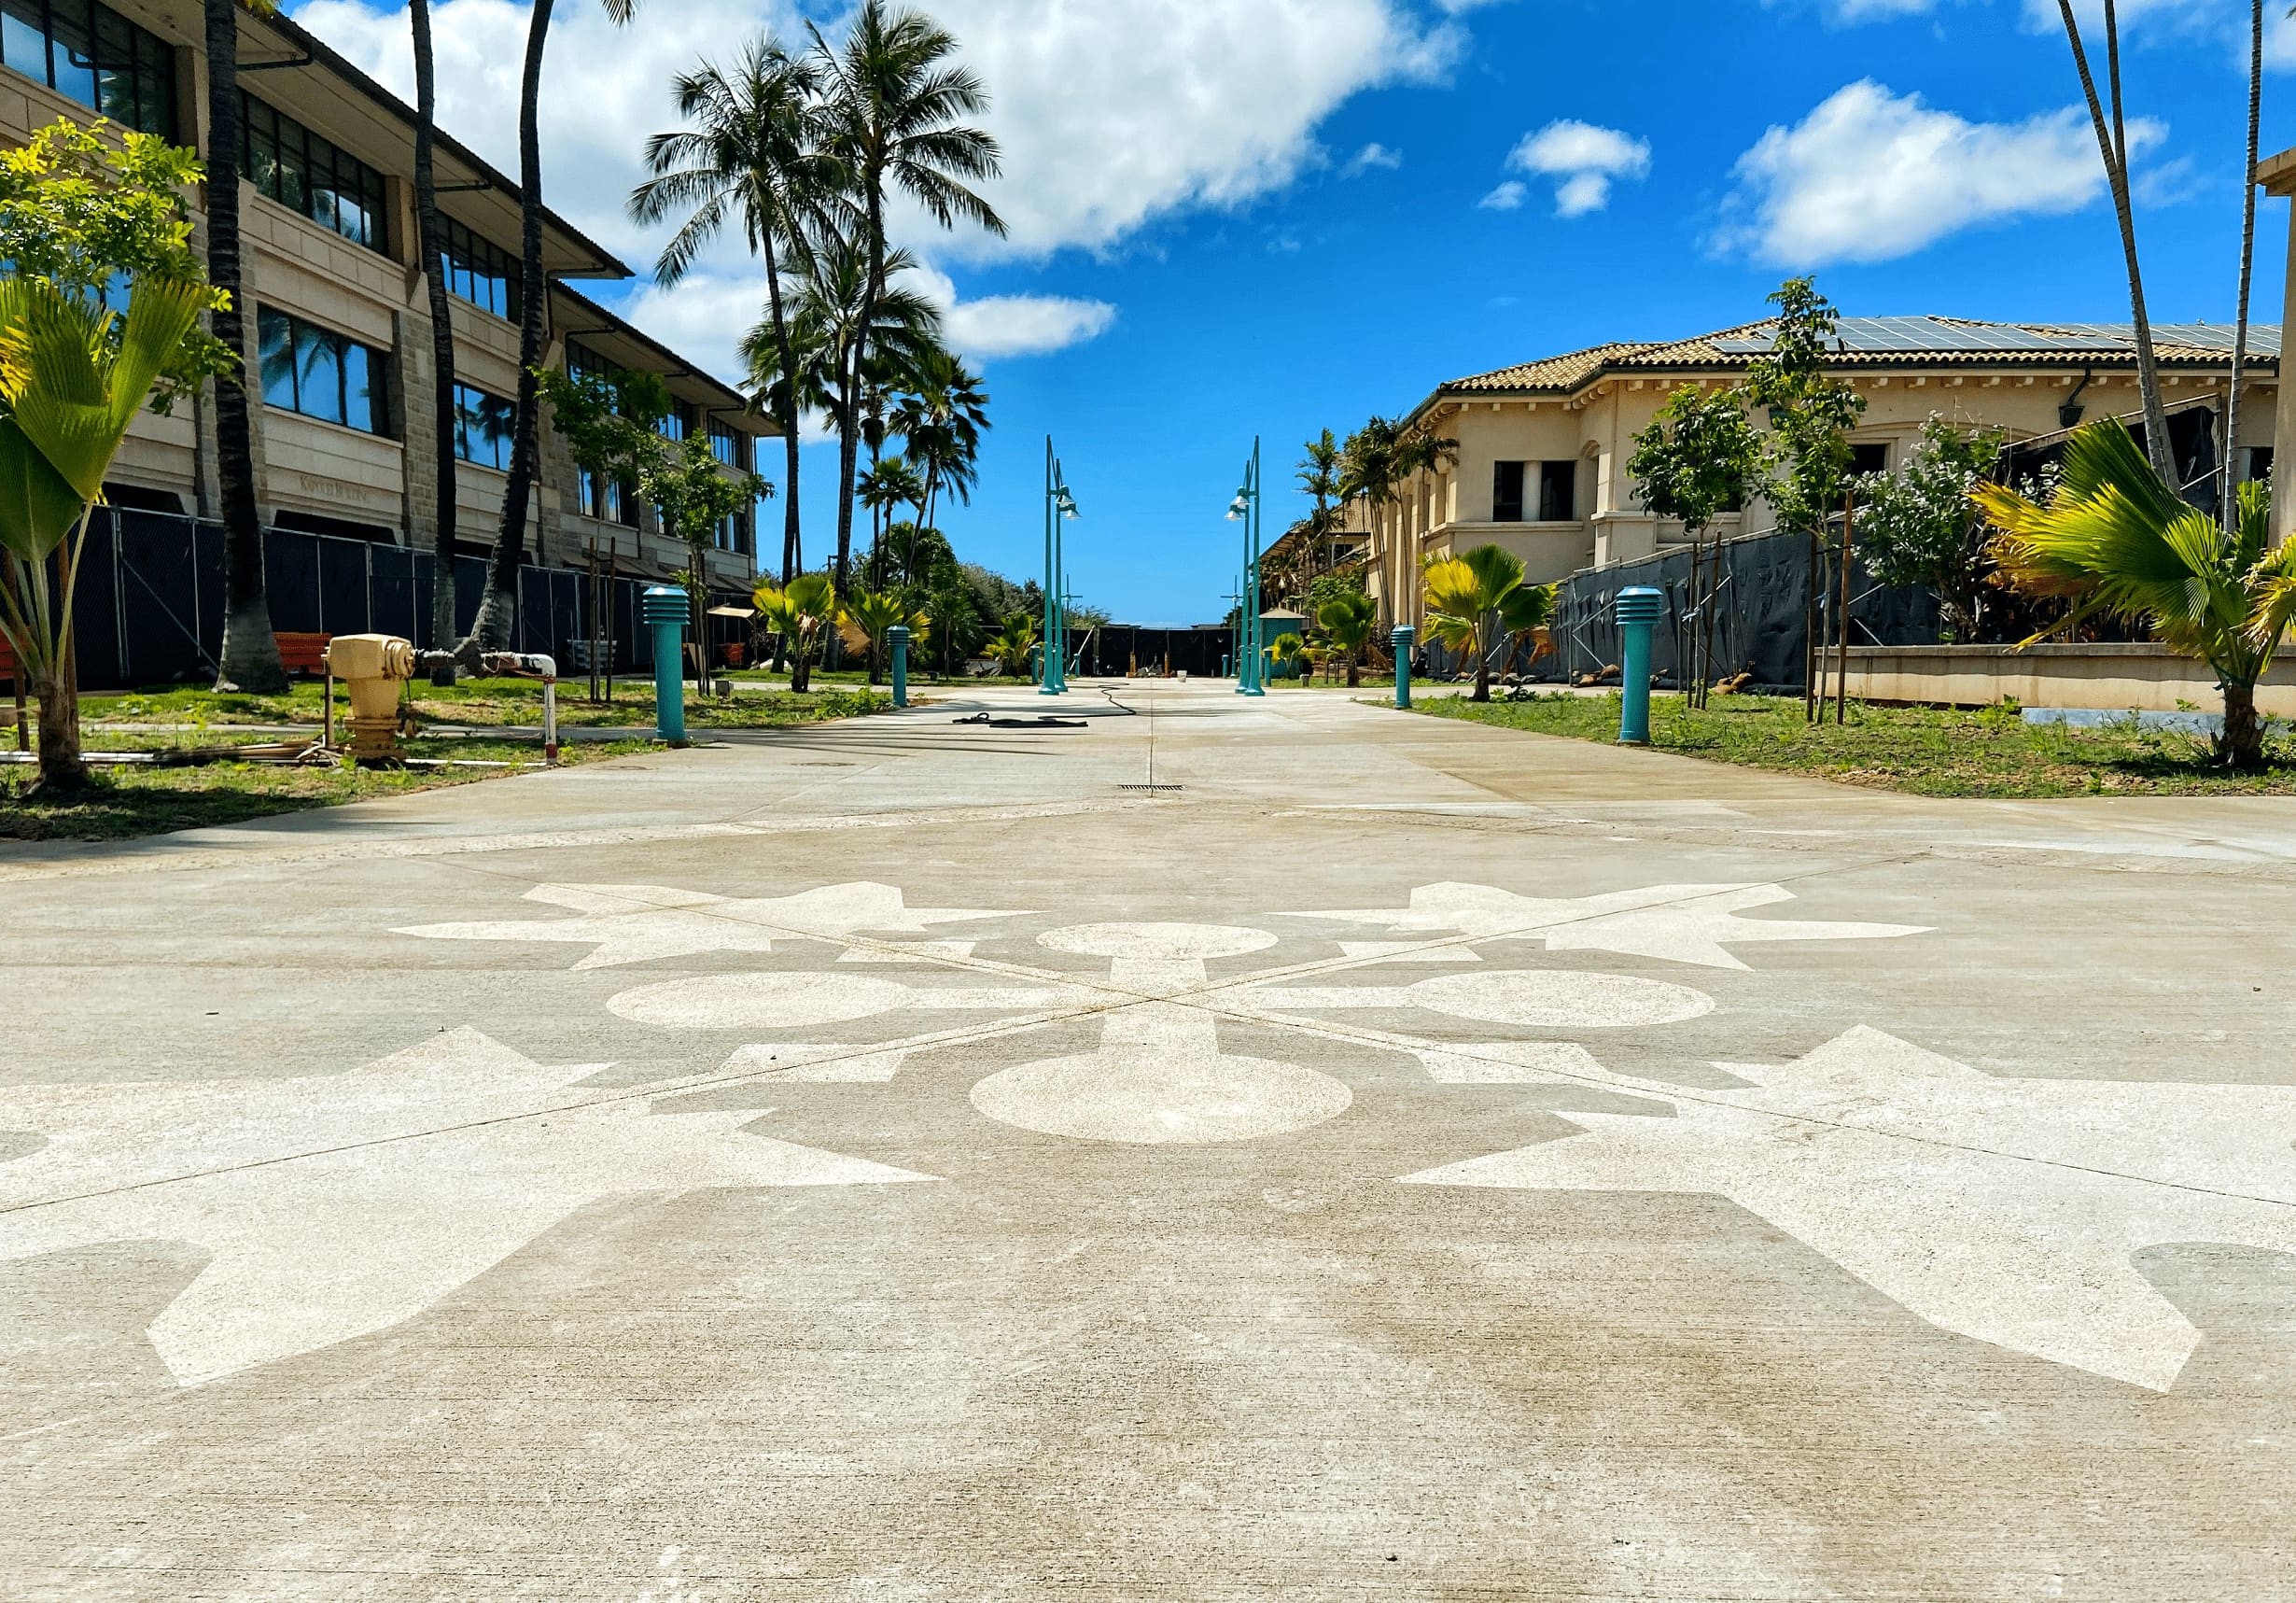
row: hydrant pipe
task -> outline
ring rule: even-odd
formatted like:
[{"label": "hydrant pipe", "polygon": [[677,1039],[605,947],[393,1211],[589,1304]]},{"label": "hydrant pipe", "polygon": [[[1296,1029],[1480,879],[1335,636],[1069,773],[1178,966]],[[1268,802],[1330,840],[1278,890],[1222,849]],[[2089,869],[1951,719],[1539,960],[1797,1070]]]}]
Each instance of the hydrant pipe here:
[{"label": "hydrant pipe", "polygon": [[638,610],[641,621],[652,626],[658,739],[679,747],[686,744],[683,698],[683,676],[680,647],[682,630],[687,621],[690,599],[687,590],[673,584],[650,587],[640,595]]},{"label": "hydrant pipe", "polygon": [[1650,742],[1650,684],[1653,627],[1664,611],[1664,596],[1659,589],[1644,586],[1622,587],[1616,598],[1616,614],[1621,634],[1621,720],[1619,744],[1647,746]]}]

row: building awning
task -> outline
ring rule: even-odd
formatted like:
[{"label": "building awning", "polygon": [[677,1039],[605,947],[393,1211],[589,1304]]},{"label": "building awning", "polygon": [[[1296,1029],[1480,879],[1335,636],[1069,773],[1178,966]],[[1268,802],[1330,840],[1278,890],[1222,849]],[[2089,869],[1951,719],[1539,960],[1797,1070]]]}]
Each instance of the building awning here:
[{"label": "building awning", "polygon": [[719,606],[707,609],[707,615],[710,616],[747,620],[758,616],[756,609],[729,606]]}]

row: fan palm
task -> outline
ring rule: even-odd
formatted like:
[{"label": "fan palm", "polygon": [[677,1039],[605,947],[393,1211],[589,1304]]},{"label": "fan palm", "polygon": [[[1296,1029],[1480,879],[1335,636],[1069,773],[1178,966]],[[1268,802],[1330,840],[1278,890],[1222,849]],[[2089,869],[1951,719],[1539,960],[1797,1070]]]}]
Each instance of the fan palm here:
[{"label": "fan palm", "polygon": [[1456,557],[1429,564],[1422,575],[1428,637],[1475,660],[1475,687],[1470,699],[1482,702],[1490,699],[1490,652],[1499,640],[1512,640],[1541,626],[1551,612],[1554,592],[1550,586],[1525,585],[1522,562],[1497,545],[1485,544]]},{"label": "fan palm", "polygon": [[2124,426],[2109,418],[2077,431],[2067,443],[2061,478],[2046,506],[1998,485],[1981,485],[1971,494],[2000,532],[1990,548],[2011,585],[2026,594],[2068,599],[2074,606],[2053,633],[2065,632],[2097,613],[2145,626],[2171,651],[2206,662],[2219,678],[2225,716],[2217,754],[2229,765],[2247,767],[2261,762],[2263,739],[2253,696],[2296,614],[2296,542],[2269,547],[2269,488],[2255,481],[2239,486],[2240,505],[2232,530],[2171,494]]},{"label": "fan palm", "polygon": [[791,668],[792,691],[801,694],[809,690],[810,668],[823,636],[839,612],[837,593],[830,577],[819,572],[795,575],[779,587],[762,580],[754,589],[752,598],[763,627],[780,635]]},{"label": "fan palm", "polygon": [[877,684],[885,659],[889,630],[897,626],[905,626],[917,633],[929,627],[930,620],[911,605],[900,590],[890,588],[880,590],[859,589],[843,608],[843,619],[860,637],[866,649],[869,683]]},{"label": "fan palm", "polygon": [[1334,645],[1345,654],[1348,687],[1358,688],[1361,656],[1376,627],[1377,606],[1368,595],[1351,591],[1326,601],[1319,611],[1317,621]]},{"label": "fan palm", "polygon": [[[1006,226],[989,204],[969,185],[995,177],[1001,170],[1001,150],[994,137],[963,120],[987,110],[988,96],[976,75],[949,62],[957,48],[954,36],[917,10],[891,10],[884,0],[862,0],[841,44],[833,46],[809,22],[814,57],[820,69],[829,148],[847,168],[861,215],[857,246],[865,269],[855,304],[857,337],[847,356],[848,395],[860,387],[864,359],[877,345],[877,302],[888,294],[899,253],[888,247],[884,208],[890,193],[899,192],[945,230],[964,218],[1001,237]],[[840,423],[839,550],[849,551],[859,435],[858,411],[850,406]]]},{"label": "fan palm", "polygon": [[1268,643],[1267,651],[1271,661],[1280,669],[1287,668],[1306,651],[1306,642],[1298,633],[1284,631]]},{"label": "fan palm", "polygon": [[31,681],[39,701],[39,785],[66,791],[85,783],[72,652],[76,590],[88,524],[127,431],[214,300],[207,285],[148,276],[134,284],[124,323],[92,301],[67,294],[43,278],[12,276],[0,280],[0,548],[7,557],[6,583],[0,583],[0,633]]},{"label": "fan palm", "polygon": [[1038,627],[1036,620],[1027,612],[1016,612],[1005,618],[1001,633],[989,640],[985,648],[986,654],[994,661],[1011,677],[1024,677],[1029,673],[1030,659],[1038,641]]},{"label": "fan palm", "polygon": [[[651,137],[644,152],[651,177],[632,192],[627,208],[634,220],[651,225],[682,210],[687,215],[656,260],[656,281],[670,286],[686,276],[705,246],[731,221],[737,221],[749,250],[763,260],[772,375],[786,383],[799,368],[783,287],[784,264],[806,259],[812,235],[831,221],[844,169],[821,148],[822,117],[818,102],[819,68],[809,57],[792,56],[778,39],[766,35],[746,45],[730,69],[707,63],[674,81],[679,115],[692,126]],[[799,411],[776,413],[784,438],[786,484],[783,579],[794,574],[802,551],[799,509]]]}]

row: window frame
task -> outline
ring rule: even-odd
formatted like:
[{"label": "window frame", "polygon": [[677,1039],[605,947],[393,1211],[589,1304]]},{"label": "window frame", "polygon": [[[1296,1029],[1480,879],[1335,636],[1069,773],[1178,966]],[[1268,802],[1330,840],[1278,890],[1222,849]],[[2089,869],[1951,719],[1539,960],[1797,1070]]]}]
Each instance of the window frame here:
[{"label": "window frame", "polygon": [[[1537,521],[1544,523],[1566,523],[1577,521],[1577,460],[1566,459],[1542,459],[1539,464]],[[1550,515],[1558,485],[1560,488],[1561,516]]]},{"label": "window frame", "polygon": [[[95,0],[16,0],[6,8],[10,23],[0,26],[0,63],[120,126],[175,140],[177,121],[173,46],[130,18]],[[84,49],[76,50],[64,33],[75,30],[83,35]],[[64,32],[59,30],[59,11],[67,11]],[[58,72],[60,58],[67,64],[65,72]]]},{"label": "window frame", "polygon": [[[357,338],[275,306],[259,304],[257,309],[258,369],[263,405],[311,420],[383,439],[397,439],[390,405],[390,354]],[[320,370],[304,362],[303,352],[324,347],[333,377],[333,412],[309,410],[302,391],[306,381]],[[366,377],[363,405],[355,407],[351,383],[352,351],[357,351]],[[286,334],[284,370],[274,370],[274,331]],[[351,419],[361,410],[368,420],[363,424]],[[276,391],[284,380],[287,399],[281,400]]]},{"label": "window frame", "polygon": [[[1530,462],[1523,459],[1499,459],[1493,461],[1491,521],[1506,523],[1522,522],[1525,508],[1524,492]],[[1513,481],[1511,495],[1505,487],[1511,469]]]},{"label": "window frame", "polygon": [[[265,198],[341,238],[386,257],[390,256],[385,182],[381,172],[291,116],[243,89],[241,98],[246,180]],[[323,216],[321,194],[330,197]]]}]

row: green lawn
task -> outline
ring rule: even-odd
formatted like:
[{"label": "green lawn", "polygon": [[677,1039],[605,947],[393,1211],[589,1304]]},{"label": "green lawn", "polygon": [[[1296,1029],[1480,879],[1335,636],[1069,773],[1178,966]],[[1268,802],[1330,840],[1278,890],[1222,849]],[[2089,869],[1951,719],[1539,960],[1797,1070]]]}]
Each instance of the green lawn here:
[{"label": "green lawn", "polygon": [[[2276,741],[2262,770],[2235,773],[2212,765],[2205,738],[2163,731],[2140,731],[2126,724],[2091,731],[2025,724],[2013,708],[1954,710],[1850,704],[1847,726],[1808,725],[1799,698],[1715,696],[1705,711],[1687,710],[1679,696],[1660,693],[1652,696],[1652,745],[1662,752],[1925,795],[2033,798],[2097,794],[2296,794],[2296,742]],[[1620,697],[1557,695],[1523,701],[1474,704],[1462,696],[1421,697],[1414,711],[1539,733],[1608,742],[1617,736]]]},{"label": "green lawn", "polygon": [[[205,826],[538,770],[542,753],[537,738],[417,738],[406,744],[409,756],[509,765],[384,770],[239,762],[176,767],[109,766],[95,769],[95,787],[72,802],[23,799],[35,770],[19,765],[0,768],[0,839],[117,839]],[[279,696],[222,695],[183,687],[91,695],[83,699],[83,746],[91,752],[129,752],[267,743],[274,738],[237,727],[251,724],[317,728],[323,713],[321,685],[310,682]],[[833,685],[800,696],[785,691],[744,691],[729,703],[688,695],[689,731],[791,727],[886,710],[891,696],[855,686]],[[534,681],[481,679],[442,690],[417,681],[413,703],[418,719],[429,724],[490,728],[540,724],[540,686]],[[561,763],[586,762],[651,749],[654,712],[651,685],[619,689],[612,706],[593,707],[560,684],[560,724],[627,731],[630,738],[562,742]],[[338,716],[348,715],[339,695]]]},{"label": "green lawn", "polygon": [[[516,766],[363,769],[349,766],[308,766],[230,761],[193,767],[106,766],[94,770],[94,786],[72,802],[23,799],[35,770],[12,766],[0,773],[0,839],[119,839],[221,824],[339,804],[540,771],[539,754],[533,743],[472,739],[410,741],[409,756]],[[652,742],[634,739],[583,742],[562,748],[562,764],[581,763],[649,750]],[[162,738],[123,738],[116,735],[91,741],[91,748],[130,752],[170,744]]]},{"label": "green lawn", "polygon": [[[217,724],[319,724],[323,714],[321,682],[305,682],[278,696],[219,695],[210,690],[178,687],[90,695],[82,700],[83,722],[91,726],[121,723],[182,724],[196,729]],[[861,715],[890,709],[890,693],[841,682],[799,696],[785,690],[742,689],[730,703],[687,692],[687,722],[690,729],[769,728]],[[539,726],[542,715],[540,684],[533,680],[478,678],[443,689],[418,679],[411,688],[416,718],[431,724],[476,726]],[[581,682],[558,685],[558,710],[561,725],[643,729],[654,724],[654,700],[651,682],[621,681],[611,705],[591,705]],[[338,692],[338,717],[344,716],[348,701]]]}]

